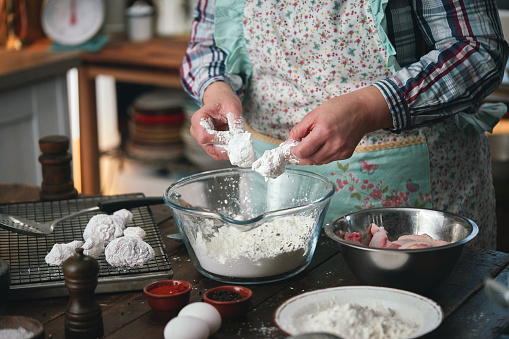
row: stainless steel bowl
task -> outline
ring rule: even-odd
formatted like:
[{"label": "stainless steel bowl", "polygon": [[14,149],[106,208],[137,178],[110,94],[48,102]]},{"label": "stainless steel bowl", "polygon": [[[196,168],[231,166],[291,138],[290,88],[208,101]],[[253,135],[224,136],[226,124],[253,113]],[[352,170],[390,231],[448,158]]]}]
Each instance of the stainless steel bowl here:
[{"label": "stainless steel bowl", "polygon": [[[433,289],[446,280],[456,265],[462,253],[464,246],[478,234],[478,226],[470,220],[455,214],[434,210],[414,208],[374,208],[351,213],[338,218],[333,223],[325,225],[325,231],[327,235],[338,243],[343,257],[352,273],[363,284],[396,288],[417,292],[423,292]],[[449,241],[450,245],[431,248],[405,250],[376,248],[352,243],[340,238],[338,234],[340,230],[347,233],[358,232],[365,235],[368,225],[372,222],[385,228],[391,241],[395,240],[402,235],[426,233],[435,239]]]}]

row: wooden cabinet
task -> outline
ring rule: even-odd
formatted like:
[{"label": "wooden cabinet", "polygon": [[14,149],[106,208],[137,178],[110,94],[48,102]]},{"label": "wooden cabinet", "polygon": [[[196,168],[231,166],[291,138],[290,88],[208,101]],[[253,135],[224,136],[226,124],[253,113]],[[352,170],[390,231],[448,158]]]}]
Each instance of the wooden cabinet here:
[{"label": "wooden cabinet", "polygon": [[70,137],[70,123],[66,74],[69,69],[79,65],[79,58],[73,54],[56,54],[39,51],[27,50],[15,52],[0,51],[0,183],[21,183],[31,185],[40,185],[42,181],[42,171],[38,158],[40,154],[38,142],[40,138],[48,135],[59,134]]}]

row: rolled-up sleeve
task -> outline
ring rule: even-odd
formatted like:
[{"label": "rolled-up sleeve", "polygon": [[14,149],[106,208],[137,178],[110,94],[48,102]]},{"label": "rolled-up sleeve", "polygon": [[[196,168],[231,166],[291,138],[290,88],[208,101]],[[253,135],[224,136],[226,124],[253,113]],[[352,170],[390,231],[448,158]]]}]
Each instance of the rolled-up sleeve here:
[{"label": "rolled-up sleeve", "polygon": [[431,0],[427,1],[413,1],[417,24],[427,45],[432,48],[416,62],[404,66],[392,76],[374,84],[384,95],[393,116],[393,130],[397,132],[432,123],[461,112],[474,113],[479,103],[499,86],[502,80],[508,56],[508,45],[504,39],[496,6],[493,0],[466,0],[460,1]]},{"label": "rolled-up sleeve", "polygon": [[206,88],[212,83],[218,81],[223,81],[228,82],[226,72],[225,64],[226,56],[224,52],[215,45],[214,38],[214,12],[215,0],[200,0],[194,12],[192,25],[190,33],[190,40],[180,70],[181,78],[184,89],[197,104],[202,105],[203,94]]}]

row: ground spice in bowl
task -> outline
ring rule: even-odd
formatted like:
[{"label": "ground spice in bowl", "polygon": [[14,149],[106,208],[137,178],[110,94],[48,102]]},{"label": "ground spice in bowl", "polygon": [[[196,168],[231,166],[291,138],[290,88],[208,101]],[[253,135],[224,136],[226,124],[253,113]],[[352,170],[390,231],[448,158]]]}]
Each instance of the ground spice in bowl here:
[{"label": "ground spice in bowl", "polygon": [[206,302],[214,306],[219,312],[223,319],[232,319],[242,317],[249,309],[251,305],[251,300],[253,293],[250,289],[242,286],[218,286],[207,291],[203,294],[205,302]]},{"label": "ground spice in bowl", "polygon": [[234,301],[242,299],[246,297],[236,292],[228,290],[219,290],[212,293],[210,297],[212,300],[225,302],[226,301]]},{"label": "ground spice in bowl", "polygon": [[190,298],[191,284],[188,282],[180,280],[173,280],[164,280],[151,283],[146,286],[143,291],[149,304],[155,312],[175,315],[185,306],[189,303]]}]

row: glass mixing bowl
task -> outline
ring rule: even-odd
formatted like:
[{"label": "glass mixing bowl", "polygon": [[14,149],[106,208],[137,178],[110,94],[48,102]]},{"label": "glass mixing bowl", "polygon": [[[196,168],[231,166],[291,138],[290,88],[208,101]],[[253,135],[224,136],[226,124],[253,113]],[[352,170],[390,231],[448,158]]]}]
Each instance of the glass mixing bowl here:
[{"label": "glass mixing bowl", "polygon": [[215,280],[229,283],[252,284],[276,281],[288,278],[304,270],[311,260],[331,197],[334,193],[334,185],[323,176],[303,170],[287,169],[285,173],[276,179],[267,179],[248,168],[229,168],[201,173],[181,179],[165,191],[164,200],[171,209],[174,217],[194,265],[200,273]]}]

